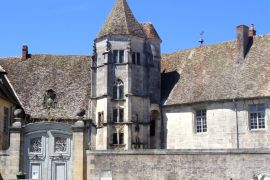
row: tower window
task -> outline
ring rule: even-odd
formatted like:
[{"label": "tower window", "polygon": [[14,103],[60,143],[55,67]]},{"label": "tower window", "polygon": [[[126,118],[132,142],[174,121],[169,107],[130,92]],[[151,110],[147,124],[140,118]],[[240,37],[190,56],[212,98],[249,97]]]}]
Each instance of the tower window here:
[{"label": "tower window", "polygon": [[207,132],[207,123],[206,114],[206,110],[200,110],[196,111],[196,132],[198,133]]},{"label": "tower window", "polygon": [[250,105],[249,108],[249,119],[250,129],[264,129],[265,127],[265,105],[263,104],[258,104],[256,105]]},{"label": "tower window", "polygon": [[141,65],[141,54],[138,52],[133,52],[132,55],[132,63],[134,64]]},{"label": "tower window", "polygon": [[124,50],[113,50],[113,62],[116,63],[124,63]]},{"label": "tower window", "polygon": [[118,117],[118,109],[113,109],[113,122],[117,122],[118,120],[117,121]]},{"label": "tower window", "polygon": [[124,122],[124,109],[122,108],[118,108],[120,109],[113,109],[113,122],[117,123],[118,122]]},{"label": "tower window", "polygon": [[132,64],[136,64],[136,53],[132,53]]},{"label": "tower window", "polygon": [[124,120],[124,110],[125,109],[121,108],[119,110],[119,122],[123,122]]},{"label": "tower window", "polygon": [[103,112],[99,112],[98,115],[98,127],[102,127],[104,122],[104,112],[102,111]]},{"label": "tower window", "polygon": [[118,79],[115,83],[113,89],[113,99],[124,99],[124,85],[122,81]]},{"label": "tower window", "polygon": [[120,145],[124,144],[124,133],[113,133],[113,144],[116,145]]},{"label": "tower window", "polygon": [[137,53],[137,65],[140,65],[141,63],[140,53]]}]

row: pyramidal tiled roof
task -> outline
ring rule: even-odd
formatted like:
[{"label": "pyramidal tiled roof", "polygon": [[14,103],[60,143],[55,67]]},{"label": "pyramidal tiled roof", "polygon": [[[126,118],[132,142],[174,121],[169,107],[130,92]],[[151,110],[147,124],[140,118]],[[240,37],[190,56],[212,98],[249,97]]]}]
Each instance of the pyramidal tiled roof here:
[{"label": "pyramidal tiled roof", "polygon": [[125,0],[116,0],[116,4],[114,6],[105,23],[102,29],[97,38],[101,38],[107,35],[131,35],[144,38],[145,36],[144,32],[141,26],[135,18],[131,10],[128,5],[127,1]]}]

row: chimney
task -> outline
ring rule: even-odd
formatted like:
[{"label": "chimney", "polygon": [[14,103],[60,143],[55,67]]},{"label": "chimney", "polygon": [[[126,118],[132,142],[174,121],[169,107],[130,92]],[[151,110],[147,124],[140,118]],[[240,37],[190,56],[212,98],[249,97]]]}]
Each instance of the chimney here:
[{"label": "chimney", "polygon": [[245,25],[240,25],[238,26],[237,27],[237,48],[238,54],[237,58],[238,62],[243,62],[247,53],[249,48],[248,49],[249,43],[249,27]]},{"label": "chimney", "polygon": [[23,45],[22,48],[22,60],[26,60],[28,57],[28,46],[27,45]]}]

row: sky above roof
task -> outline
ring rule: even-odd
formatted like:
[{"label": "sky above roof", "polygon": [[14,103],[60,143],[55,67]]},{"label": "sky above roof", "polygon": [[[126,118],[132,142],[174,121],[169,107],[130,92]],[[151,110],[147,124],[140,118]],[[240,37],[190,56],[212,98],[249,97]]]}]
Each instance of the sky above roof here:
[{"label": "sky above roof", "polygon": [[[93,40],[96,38],[116,0],[48,0],[44,1],[30,0],[4,0],[0,2],[0,57],[18,56],[21,55],[21,45],[28,44],[30,53],[37,54],[67,54],[90,55],[92,51]],[[200,32],[204,31],[204,36],[205,44],[213,44],[234,39],[236,36],[236,26],[242,24],[249,25],[254,22],[257,34],[270,34],[270,28],[269,20],[270,14],[270,1],[266,0],[255,1],[253,0],[230,0],[222,1],[206,0],[202,1],[194,0],[187,0],[183,1],[179,0],[128,0],[131,9],[139,22],[152,22],[157,30],[162,40],[162,53],[166,53],[194,47],[199,45]]]}]

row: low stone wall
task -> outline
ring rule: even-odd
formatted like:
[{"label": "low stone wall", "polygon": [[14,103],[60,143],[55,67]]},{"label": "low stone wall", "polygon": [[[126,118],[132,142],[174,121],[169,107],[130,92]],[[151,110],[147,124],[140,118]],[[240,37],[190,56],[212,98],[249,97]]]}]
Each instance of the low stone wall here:
[{"label": "low stone wall", "polygon": [[125,151],[119,152],[111,151],[87,151],[87,180],[111,179],[116,180],[196,180],[247,180],[252,179],[253,176],[263,173],[270,173],[270,149],[261,150],[245,149],[239,150],[155,150],[133,151]]}]

